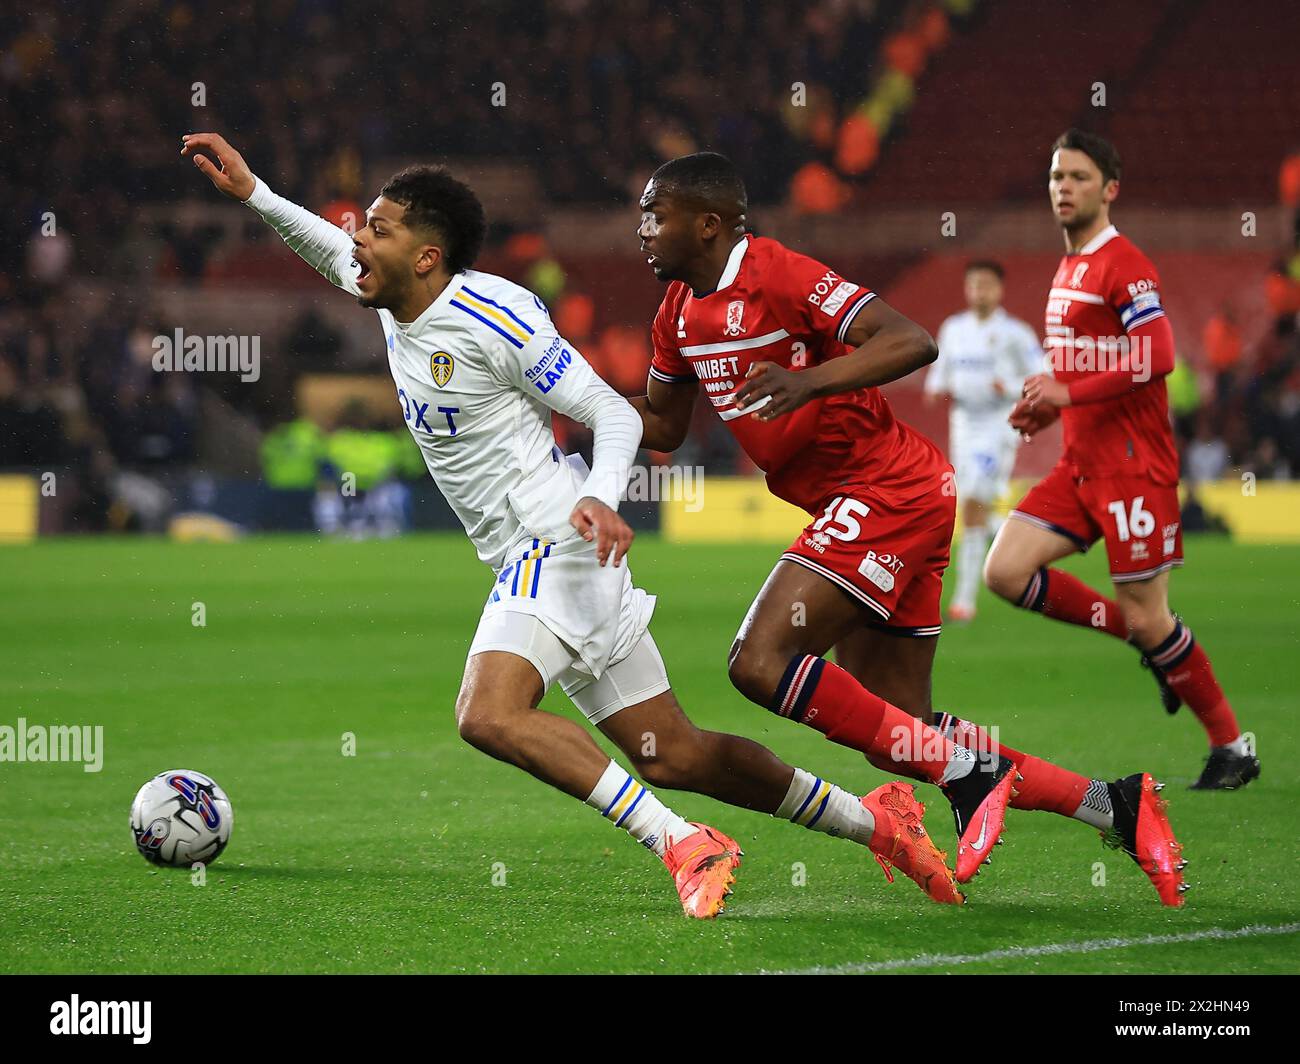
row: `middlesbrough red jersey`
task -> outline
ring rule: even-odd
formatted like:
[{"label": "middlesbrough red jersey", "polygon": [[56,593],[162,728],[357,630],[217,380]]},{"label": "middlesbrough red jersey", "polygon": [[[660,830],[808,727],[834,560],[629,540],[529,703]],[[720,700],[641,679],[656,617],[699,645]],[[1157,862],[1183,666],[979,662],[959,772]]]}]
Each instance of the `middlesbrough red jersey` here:
[{"label": "middlesbrough red jersey", "polygon": [[863,388],[817,400],[771,422],[762,422],[735,407],[734,397],[752,363],[767,361],[795,371],[849,353],[843,337],[855,316],[876,294],[839,276],[834,270],[771,239],[748,236],[735,246],[715,291],[697,297],[685,283],[672,281],[654,321],[651,375],[663,381],[700,380],[710,403],[755,464],[765,472],[772,493],[814,514],[829,496],[846,485],[859,484],[906,499],[929,489],[949,466],[931,441],[895,419],[886,398],[875,388]]},{"label": "middlesbrough red jersey", "polygon": [[[1145,351],[1133,331],[1164,316],[1156,270],[1149,260],[1126,238],[1110,225],[1078,252],[1064,255],[1055,274],[1046,307],[1046,345],[1055,378],[1068,384],[1108,372],[1123,373],[1139,383],[1152,368],[1149,345]],[[1169,418],[1165,380],[1160,377],[1107,400],[1063,407],[1064,459],[1072,465],[1076,476],[1145,475],[1162,484],[1177,484],[1179,466]]]}]

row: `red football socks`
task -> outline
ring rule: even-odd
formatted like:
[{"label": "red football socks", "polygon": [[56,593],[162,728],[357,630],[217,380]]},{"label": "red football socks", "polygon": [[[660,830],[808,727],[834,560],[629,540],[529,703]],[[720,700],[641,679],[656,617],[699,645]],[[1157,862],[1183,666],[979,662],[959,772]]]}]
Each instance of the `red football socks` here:
[{"label": "red football socks", "polygon": [[1068,572],[1057,569],[1040,568],[1030,580],[1017,604],[1023,608],[1034,610],[1054,619],[1104,632],[1122,640],[1127,640],[1128,632],[1119,604],[1096,591]]},{"label": "red football socks", "polygon": [[944,713],[935,713],[935,727],[961,745],[972,750],[996,750],[1014,762],[1022,779],[1014,785],[1011,806],[1018,809],[1052,811],[1071,818],[1078,809],[1091,781],[1087,778],[1046,761],[994,742],[991,736],[979,726]]},{"label": "red football socks", "polygon": [[1240,736],[1240,728],[1234,712],[1217,681],[1208,658],[1187,627],[1177,619],[1173,632],[1158,646],[1147,653],[1154,667],[1160,669],[1169,685],[1192,711],[1205,729],[1212,746],[1228,745]]},{"label": "red football socks", "polygon": [[771,708],[778,714],[808,725],[835,742],[859,751],[877,768],[936,784],[941,783],[957,748],[953,742],[925,723],[870,692],[842,668],[822,658],[797,654],[791,661],[778,688]]}]

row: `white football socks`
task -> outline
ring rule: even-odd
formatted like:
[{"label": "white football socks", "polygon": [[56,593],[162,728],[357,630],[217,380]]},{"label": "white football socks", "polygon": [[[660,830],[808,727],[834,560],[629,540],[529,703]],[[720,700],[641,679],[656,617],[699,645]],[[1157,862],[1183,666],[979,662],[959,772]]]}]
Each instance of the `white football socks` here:
[{"label": "white football socks", "polygon": [[974,609],[977,592],[990,537],[988,525],[964,528],[958,550],[956,586],[951,604],[967,609]]},{"label": "white football socks", "polygon": [[782,803],[774,815],[819,832],[838,837],[848,838],[863,845],[868,845],[875,828],[874,818],[858,798],[835,785],[799,768],[795,768],[790,787]]},{"label": "white football socks", "polygon": [[662,858],[668,846],[697,830],[657,799],[651,791],[611,760],[586,802],[616,826],[623,828],[639,842]]}]

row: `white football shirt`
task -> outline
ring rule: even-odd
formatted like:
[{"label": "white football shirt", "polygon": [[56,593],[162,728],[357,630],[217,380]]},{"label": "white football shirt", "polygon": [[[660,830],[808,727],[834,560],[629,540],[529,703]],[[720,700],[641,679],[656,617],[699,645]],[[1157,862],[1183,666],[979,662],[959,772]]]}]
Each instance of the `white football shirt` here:
[{"label": "white football shirt", "polygon": [[[413,323],[398,323],[387,309],[377,309],[386,342],[389,364],[406,424],[421,449],[427,467],[484,561],[499,570],[508,547],[526,535],[558,541],[577,535],[567,520],[578,499],[591,496],[616,509],[642,434],[641,416],[596,374],[580,353],[559,336],[543,303],[527,289],[495,275],[469,270],[454,275],[444,290]],[[335,285],[358,296],[352,238],[348,233],[274,193],[259,178],[248,202],[300,256]],[[558,451],[551,428],[552,409],[594,428],[592,471],[585,476]]]},{"label": "white football shirt", "polygon": [[[925,391],[932,394],[947,392],[953,396],[954,410],[970,415],[1005,416],[1019,397],[1025,377],[1044,371],[1043,348],[1032,328],[999,307],[982,322],[974,311],[968,310],[949,317],[941,326],[937,339],[939,353],[925,380]],[[1000,396],[995,388],[995,382],[1003,388]]]}]

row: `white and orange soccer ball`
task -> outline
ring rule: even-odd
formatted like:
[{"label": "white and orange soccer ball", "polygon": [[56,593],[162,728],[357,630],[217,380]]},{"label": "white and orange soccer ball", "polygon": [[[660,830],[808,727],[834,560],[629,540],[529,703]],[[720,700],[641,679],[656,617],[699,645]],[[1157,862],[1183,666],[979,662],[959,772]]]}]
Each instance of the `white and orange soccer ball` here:
[{"label": "white and orange soccer ball", "polygon": [[141,787],[132,804],[130,822],[137,850],[151,863],[179,867],[191,867],[197,863],[208,865],[219,856],[229,842],[233,823],[233,809],[225,791],[210,777],[197,771],[180,769],[160,773]]}]

